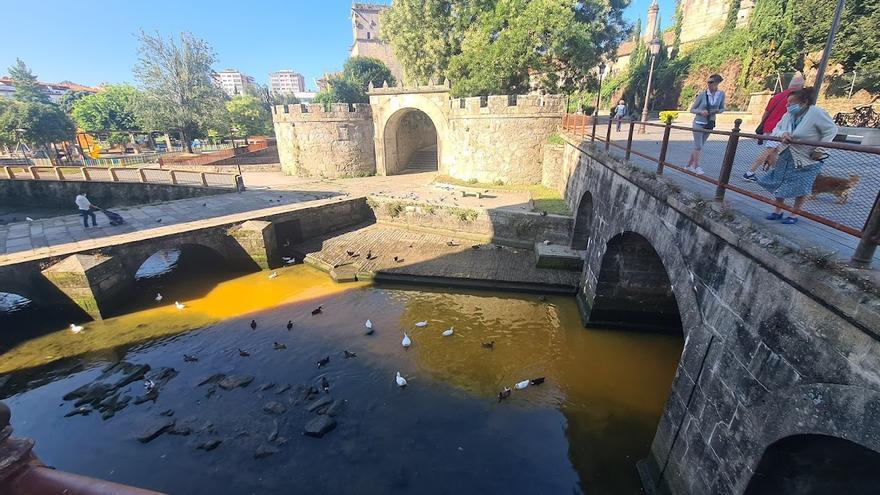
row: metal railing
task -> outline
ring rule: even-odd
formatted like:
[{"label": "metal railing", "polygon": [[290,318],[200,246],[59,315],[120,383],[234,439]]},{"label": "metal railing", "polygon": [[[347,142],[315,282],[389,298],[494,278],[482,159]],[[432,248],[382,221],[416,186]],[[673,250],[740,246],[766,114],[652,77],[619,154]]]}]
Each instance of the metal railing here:
[{"label": "metal railing", "polygon": [[168,165],[169,166],[179,165],[192,166],[209,165],[215,162],[227,159],[239,155],[262,150],[269,146],[264,142],[250,144],[245,147],[240,147],[225,149],[220,151],[179,160],[170,161],[166,162],[163,158],[159,160],[160,167]]},{"label": "metal railing", "polygon": [[62,166],[58,167],[44,166],[3,166],[1,179],[14,180],[45,180],[91,182],[119,182],[182,185],[204,187],[214,187],[240,189],[241,179],[237,174],[214,172],[203,172],[180,170],[171,170],[154,168],[94,167],[72,167]]},{"label": "metal railing", "polygon": [[[785,210],[860,239],[851,261],[854,266],[869,267],[880,238],[880,148],[833,142],[792,141],[792,145],[823,148],[828,155],[823,161],[821,172],[803,206],[796,210],[792,204],[779,204],[770,192],[764,189],[758,182],[741,178],[743,173],[755,167],[759,178],[767,168],[763,160],[767,142],[781,142],[779,138],[740,132],[741,121],[737,119],[731,131],[715,130],[705,131],[677,125],[608,118],[585,118],[581,115],[564,115],[562,130],[575,138],[601,143],[607,153],[622,153],[624,159],[655,166],[655,172],[659,175],[670,169],[715,186],[714,199],[723,202],[727,191]],[[704,174],[687,168],[686,164],[694,145],[693,139],[696,132],[710,135],[702,147],[701,162]],[[637,127],[645,130],[634,139]]]}]

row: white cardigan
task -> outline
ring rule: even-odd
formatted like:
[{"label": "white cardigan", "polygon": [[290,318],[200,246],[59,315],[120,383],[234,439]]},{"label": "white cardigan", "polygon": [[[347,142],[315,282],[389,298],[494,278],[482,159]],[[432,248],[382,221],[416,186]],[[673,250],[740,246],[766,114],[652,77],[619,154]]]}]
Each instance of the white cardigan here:
[{"label": "white cardigan", "polygon": [[[773,131],[773,136],[780,137],[785,133],[789,133],[793,140],[799,140],[829,142],[837,135],[838,127],[827,113],[822,109],[814,105],[809,107],[798,126],[792,131],[793,120],[791,114],[786,112]],[[789,145],[793,153],[807,159],[816,147],[803,145]]]}]

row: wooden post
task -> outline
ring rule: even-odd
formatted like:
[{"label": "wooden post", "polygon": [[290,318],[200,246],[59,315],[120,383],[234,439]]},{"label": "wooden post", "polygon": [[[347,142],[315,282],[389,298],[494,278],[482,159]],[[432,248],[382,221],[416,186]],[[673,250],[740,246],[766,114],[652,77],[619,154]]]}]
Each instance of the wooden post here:
[{"label": "wooden post", "polygon": [[29,166],[28,169],[32,178],[36,180],[40,179],[36,166]]},{"label": "wooden post", "polygon": [[138,173],[140,178],[140,182],[145,183],[147,182],[147,180],[145,172],[143,168],[138,168]]},{"label": "wooden post", "polygon": [[15,179],[15,174],[12,167],[8,166],[4,166],[3,168],[4,168],[6,175],[8,179]]},{"label": "wooden post", "polygon": [[169,172],[170,178],[172,184],[175,185],[177,184],[177,178],[174,170],[170,170]]},{"label": "wooden post", "polygon": [[87,167],[81,167],[80,170],[84,181],[89,181],[90,179]]},{"label": "wooden post", "polygon": [[630,117],[630,122],[627,141],[625,157],[626,160],[629,160],[631,156],[632,143],[634,130],[635,126],[635,121],[633,117]]},{"label": "wooden post", "polygon": [[117,170],[115,168],[109,167],[106,169],[108,170],[111,177],[111,181],[116,182],[118,182]]},{"label": "wooden post", "polygon": [[664,165],[667,153],[667,152],[671,130],[671,123],[672,121],[671,117],[667,117],[665,124],[663,137],[656,173],[659,175],[663,173]]},{"label": "wooden post", "polygon": [[201,182],[204,187],[207,187],[208,185],[206,177],[205,172],[200,172],[199,174]]},{"label": "wooden post", "polygon": [[609,117],[608,128],[607,128],[605,144],[605,151],[607,152],[610,148],[610,138],[612,130],[612,127],[613,117]]},{"label": "wooden post", "polygon": [[55,167],[54,169],[55,175],[57,180],[62,181],[64,180],[64,178],[61,167]]},{"label": "wooden post", "polygon": [[716,189],[715,198],[716,201],[722,201],[725,195],[726,187],[729,181],[736,152],[742,120],[736,118],[734,127],[729,137],[727,146],[723,160],[719,178],[719,182]]},{"label": "wooden post", "polygon": [[597,118],[598,108],[595,112],[594,110],[594,115],[590,116],[592,125],[591,128],[591,142],[595,142],[596,128],[597,122]]}]

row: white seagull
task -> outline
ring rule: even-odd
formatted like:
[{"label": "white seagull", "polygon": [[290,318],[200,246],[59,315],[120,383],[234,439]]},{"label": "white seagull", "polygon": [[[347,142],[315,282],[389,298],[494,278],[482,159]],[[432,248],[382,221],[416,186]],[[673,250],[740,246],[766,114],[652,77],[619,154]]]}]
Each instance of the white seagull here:
[{"label": "white seagull", "polygon": [[177,301],[175,301],[175,307],[179,310],[183,310],[186,306],[186,305]]},{"label": "white seagull", "polygon": [[26,217],[26,221],[31,222],[35,221],[34,220],[34,219],[30,217]]},{"label": "white seagull", "polygon": [[442,335],[445,337],[452,336],[454,332],[454,328],[452,327],[450,327],[450,328],[442,332]]},{"label": "white seagull", "polygon": [[422,321],[415,323],[415,326],[418,327],[424,327],[428,325],[428,322],[426,321]]},{"label": "white seagull", "polygon": [[155,298],[155,301],[159,302],[160,301],[164,298],[163,297],[160,292],[159,294],[158,291]]},{"label": "white seagull", "polygon": [[278,276],[277,272],[272,272],[268,277],[269,279],[273,279],[277,277],[279,277]]},{"label": "white seagull", "polygon": [[373,324],[370,319],[367,319],[365,323],[365,327],[369,329],[371,329],[373,328]]},{"label": "white seagull", "polygon": [[85,327],[81,326],[75,324],[71,324],[69,328],[71,329],[69,330],[75,334],[80,333],[84,328]]},{"label": "white seagull", "polygon": [[296,259],[292,257],[282,257],[282,259],[287,265],[296,263]]},{"label": "white seagull", "polygon": [[404,332],[404,336],[402,340],[402,346],[405,348],[411,347],[410,346],[412,342],[409,336],[405,333]]},{"label": "white seagull", "polygon": [[515,384],[515,389],[520,390],[524,389],[529,386],[530,382],[528,379],[522,381]]},{"label": "white seagull", "polygon": [[401,376],[399,370],[396,374],[396,382],[398,386],[402,388],[407,386],[407,380]]}]

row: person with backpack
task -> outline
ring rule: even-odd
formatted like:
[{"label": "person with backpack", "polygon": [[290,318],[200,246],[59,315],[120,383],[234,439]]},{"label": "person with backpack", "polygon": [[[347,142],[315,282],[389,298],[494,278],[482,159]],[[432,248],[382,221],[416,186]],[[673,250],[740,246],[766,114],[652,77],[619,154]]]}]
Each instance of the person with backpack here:
[{"label": "person with backpack", "polygon": [[[779,122],[786,113],[788,96],[793,92],[803,89],[805,82],[804,77],[797,73],[791,80],[787,89],[773,96],[769,101],[766,107],[760,123],[756,130],[756,134],[763,135],[771,135]],[[775,160],[776,154],[772,152],[780,145],[779,141],[767,140],[762,144],[766,147],[759,155],[751,166],[749,171],[745,172],[742,177],[746,180],[751,181],[757,181],[756,170],[763,165],[766,169],[776,164],[771,159]],[[761,140],[757,144],[762,145]]]},{"label": "person with backpack", "polygon": [[699,93],[689,111],[696,115],[692,125],[693,129],[694,149],[691,154],[686,169],[700,176],[705,173],[700,164],[701,151],[710,134],[705,131],[710,131],[715,128],[716,115],[725,111],[725,93],[717,88],[723,80],[722,75],[714,74],[707,79],[707,89]]}]

